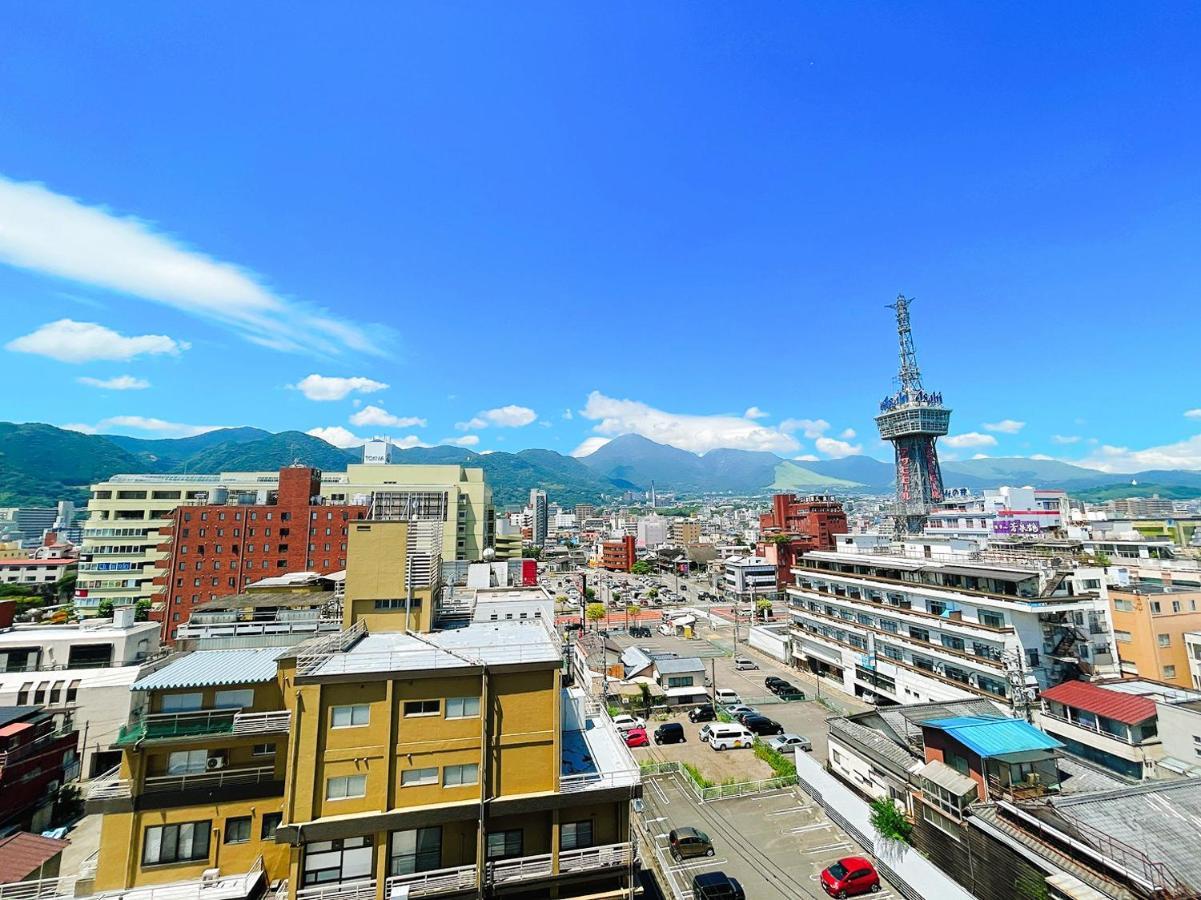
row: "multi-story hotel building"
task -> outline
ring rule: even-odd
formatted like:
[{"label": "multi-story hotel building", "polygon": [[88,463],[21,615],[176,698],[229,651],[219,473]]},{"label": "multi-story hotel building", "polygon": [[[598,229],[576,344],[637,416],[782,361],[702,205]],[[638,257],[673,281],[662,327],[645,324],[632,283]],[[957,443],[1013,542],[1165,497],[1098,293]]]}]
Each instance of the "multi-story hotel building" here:
[{"label": "multi-story hotel building", "polygon": [[[155,597],[164,586],[154,581],[166,578],[167,552],[161,549],[163,528],[174,527],[177,506],[216,503],[255,505],[277,502],[281,481],[278,472],[227,472],[213,475],[119,475],[93,486],[85,523],[75,604],[80,613],[90,616],[105,598],[120,606]],[[319,503],[372,506],[372,517],[441,522],[442,528],[441,551],[444,558],[476,560],[492,545],[494,512],[491,493],[481,469],[452,465],[350,464],[345,472],[322,472]]]},{"label": "multi-story hotel building", "polygon": [[[554,630],[553,601],[542,588],[482,590],[450,612],[462,626],[441,631],[427,601],[416,616],[408,593],[412,569],[381,546],[408,547],[408,522],[366,522],[352,526],[346,586],[347,629],[297,646],[196,651],[133,685],[146,696],[145,711],[121,731],[122,766],[92,784],[88,803],[105,813],[92,891],[101,892],[169,886],[207,885],[199,894],[230,900],[258,896],[269,886],[291,900],[383,900],[401,897],[617,898],[633,896],[636,859],[630,837],[630,801],[640,793],[638,768],[606,712],[566,682],[562,642]],[[361,564],[357,537],[364,533]]]},{"label": "multi-story hotel building", "polygon": [[956,552],[954,546],[918,536],[894,545],[877,535],[840,535],[837,551],[805,553],[793,570],[794,583],[788,587],[794,664],[836,680],[844,691],[890,703],[917,703],[981,696],[1024,707],[1037,696],[1038,690],[1082,674],[1115,674],[1117,666],[1103,572],[1100,568],[1069,568],[1036,561],[994,563],[980,560],[981,552]]}]

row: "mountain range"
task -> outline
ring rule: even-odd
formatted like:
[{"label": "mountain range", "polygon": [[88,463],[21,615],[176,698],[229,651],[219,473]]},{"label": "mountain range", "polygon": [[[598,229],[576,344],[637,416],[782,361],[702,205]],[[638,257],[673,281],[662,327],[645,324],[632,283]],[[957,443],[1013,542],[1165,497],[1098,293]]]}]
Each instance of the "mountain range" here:
[{"label": "mountain range", "polygon": [[[531,488],[543,488],[558,503],[598,502],[631,490],[655,489],[680,494],[722,493],[745,495],[775,491],[849,493],[884,493],[892,489],[893,466],[866,456],[803,462],[786,460],[768,452],[718,448],[699,455],[629,433],[615,438],[590,455],[578,459],[545,449],[482,453],[451,446],[394,449],[393,460],[402,463],[450,463],[482,467],[499,507],[525,503]],[[251,427],[219,429],[189,438],[145,439],[119,435],[89,435],[44,424],[0,423],[0,506],[46,506],[62,499],[85,503],[89,485],[121,472],[212,473],[223,471],[268,471],[297,462],[337,471],[361,458],[360,449],[343,450],[311,435],[293,431],[274,433]],[[1005,484],[1060,488],[1101,499],[1157,493],[1175,497],[1201,497],[1201,472],[1173,470],[1110,474],[1058,461],[1015,457],[943,462],[946,486],[979,489]]]}]

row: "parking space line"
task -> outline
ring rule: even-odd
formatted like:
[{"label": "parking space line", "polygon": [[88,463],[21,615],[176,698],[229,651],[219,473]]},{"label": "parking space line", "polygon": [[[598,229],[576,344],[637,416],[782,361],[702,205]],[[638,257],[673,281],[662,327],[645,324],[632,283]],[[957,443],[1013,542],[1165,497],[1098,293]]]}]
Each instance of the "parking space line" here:
[{"label": "parking space line", "polygon": [[669,867],[669,871],[675,872],[679,872],[696,868],[703,868],[708,866],[721,865],[729,862],[728,858],[702,858],[694,862],[682,863]]},{"label": "parking space line", "polygon": [[798,835],[803,833],[821,830],[827,830],[833,828],[833,823],[826,822],[816,823],[804,826],[799,826],[789,829],[788,834]]},{"label": "parking space line", "polygon": [[810,855],[820,853],[825,853],[850,849],[852,845],[846,841],[802,850],[803,853]]},{"label": "parking space line", "polygon": [[790,815],[813,808],[810,806],[801,805],[782,809],[767,813],[768,817],[772,817]]}]

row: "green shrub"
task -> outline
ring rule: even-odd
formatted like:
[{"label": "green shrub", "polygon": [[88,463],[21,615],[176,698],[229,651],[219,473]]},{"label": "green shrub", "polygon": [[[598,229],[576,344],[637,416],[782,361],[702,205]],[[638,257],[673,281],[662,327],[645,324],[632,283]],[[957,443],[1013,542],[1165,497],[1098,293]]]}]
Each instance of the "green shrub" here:
[{"label": "green shrub", "polygon": [[796,776],[796,766],[794,760],[770,747],[760,740],[756,739],[753,748],[756,756],[768,764],[776,777]]},{"label": "green shrub", "polygon": [[900,841],[908,841],[913,826],[890,798],[878,798],[871,803],[870,821],[874,829],[882,836],[889,839]]},{"label": "green shrub", "polygon": [[697,786],[701,788],[708,788],[714,786],[714,782],[703,775],[695,765],[686,762],[682,764],[684,769]]}]

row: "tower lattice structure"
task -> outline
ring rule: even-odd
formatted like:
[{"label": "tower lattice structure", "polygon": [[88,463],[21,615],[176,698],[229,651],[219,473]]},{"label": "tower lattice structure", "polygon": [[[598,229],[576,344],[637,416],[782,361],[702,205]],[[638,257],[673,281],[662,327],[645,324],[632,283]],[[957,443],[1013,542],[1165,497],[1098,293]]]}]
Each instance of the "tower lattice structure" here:
[{"label": "tower lattice structure", "polygon": [[948,433],[951,410],[943,405],[941,393],[925,391],[917,363],[910,324],[909,305],[913,301],[902,294],[888,307],[895,310],[899,345],[899,370],[896,391],[882,400],[876,421],[881,438],[893,443],[896,469],[896,495],[893,514],[897,532],[904,534],[916,534],[923,530],[930,507],[943,499],[943,484],[936,446],[937,438]]}]

